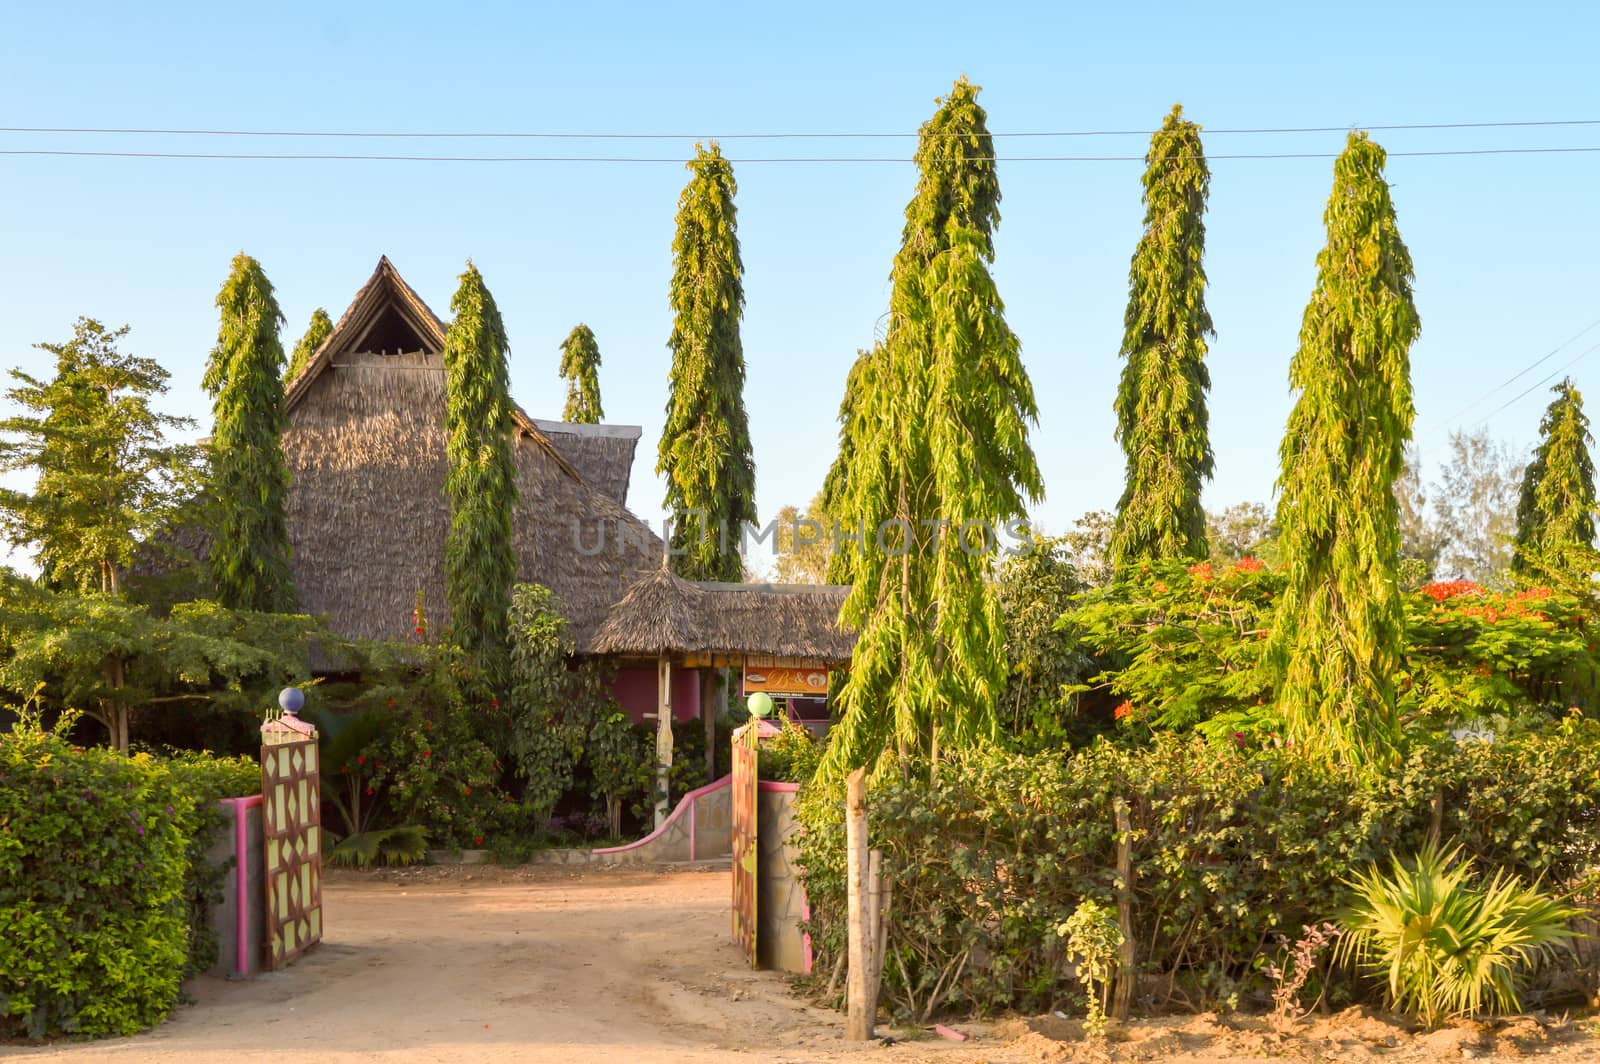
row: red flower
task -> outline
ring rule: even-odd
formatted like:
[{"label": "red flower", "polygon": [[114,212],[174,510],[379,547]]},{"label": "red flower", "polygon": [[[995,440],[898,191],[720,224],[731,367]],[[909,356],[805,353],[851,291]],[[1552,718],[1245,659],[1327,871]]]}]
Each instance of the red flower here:
[{"label": "red flower", "polygon": [[421,626],[417,626],[415,631],[417,635],[424,635],[424,630]]},{"label": "red flower", "polygon": [[1117,706],[1114,711],[1114,719],[1119,720],[1123,720],[1133,714],[1133,708],[1130,701],[1125,701]]},{"label": "red flower", "polygon": [[424,750],[422,755],[426,758],[431,756],[431,750]]},{"label": "red flower", "polygon": [[1203,581],[1211,579],[1213,575],[1213,567],[1209,561],[1198,563],[1188,567],[1187,572],[1192,576]]},{"label": "red flower", "polygon": [[1471,581],[1457,580],[1453,581],[1437,581],[1422,585],[1418,590],[1438,602],[1465,595],[1481,595],[1485,589],[1480,585]]},{"label": "red flower", "polygon": [[499,707],[498,699],[491,699],[491,706],[497,708]]},{"label": "red flower", "polygon": [[1247,572],[1255,572],[1260,571],[1265,568],[1264,564],[1259,560],[1249,556],[1246,556],[1239,559],[1234,568],[1240,571]]},{"label": "red flower", "polygon": [[481,847],[483,844],[483,837],[475,837],[475,845]]},{"label": "red flower", "polygon": [[471,787],[466,785],[465,790],[465,794],[470,795],[471,793]]},{"label": "red flower", "polygon": [[362,755],[358,755],[357,759],[358,763],[365,764],[366,758]]},{"label": "red flower", "polygon": [[340,771],[342,773],[348,773],[348,765],[344,766],[341,766]]},{"label": "red flower", "polygon": [[388,700],[388,706],[393,709],[396,705],[396,701],[393,699]]},{"label": "red flower", "polygon": [[365,790],[365,794],[369,796],[373,795],[374,791],[372,787],[368,786]]}]

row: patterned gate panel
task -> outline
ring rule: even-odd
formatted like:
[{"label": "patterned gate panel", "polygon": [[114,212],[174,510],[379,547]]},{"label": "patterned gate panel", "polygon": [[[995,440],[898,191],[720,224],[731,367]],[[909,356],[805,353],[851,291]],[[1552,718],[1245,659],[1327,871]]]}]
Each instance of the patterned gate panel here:
[{"label": "patterned gate panel", "polygon": [[288,714],[264,726],[261,758],[263,777],[267,935],[265,967],[270,970],[283,968],[321,939],[320,872],[321,843],[319,758],[314,729]]},{"label": "patterned gate panel", "polygon": [[732,755],[732,914],[733,936],[753,968],[757,965],[757,922],[758,812],[757,723],[753,721],[734,733]]}]

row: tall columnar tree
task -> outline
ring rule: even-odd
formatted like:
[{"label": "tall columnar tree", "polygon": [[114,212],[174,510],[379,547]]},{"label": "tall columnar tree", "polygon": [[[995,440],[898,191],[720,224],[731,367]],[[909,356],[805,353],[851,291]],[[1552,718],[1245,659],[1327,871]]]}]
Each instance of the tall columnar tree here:
[{"label": "tall columnar tree", "polygon": [[1589,420],[1583,410],[1581,395],[1568,377],[1552,389],[1556,397],[1546,411],[1540,427],[1540,443],[1524,474],[1518,506],[1513,570],[1522,575],[1588,556],[1594,545],[1596,497]]},{"label": "tall columnar tree", "polygon": [[677,555],[676,572],[689,579],[737,581],[744,575],[739,546],[743,524],[755,521],[754,494],[755,472],[743,394],[746,371],[739,331],[744,302],[735,205],[736,185],[731,165],[714,142],[708,147],[697,145],[696,158],[687,165],[692,176],[680,196],[673,247],[674,267],[669,294],[675,318],[668,346],[671,351],[670,392],[656,470],[667,477],[666,505],[673,519],[672,544]]},{"label": "tall columnar tree", "polygon": [[848,469],[840,472],[830,513],[850,532],[864,532],[842,618],[860,634],[842,700],[844,717],[828,756],[833,771],[868,765],[887,749],[937,760],[940,749],[983,741],[996,733],[994,707],[1004,688],[1008,667],[1002,617],[990,577],[995,539],[984,528],[1023,518],[1026,501],[1042,496],[1042,482],[1027,435],[1038,414],[1034,394],[990,271],[1000,195],[992,141],[975,87],[962,78],[922,129],[916,154],[919,176],[893,270],[889,328],[883,346],[853,378],[844,427]]},{"label": "tall columnar tree", "polygon": [[192,427],[192,421],[159,413],[151,401],[167,391],[168,374],[157,362],[117,350],[129,328],[112,330],[89,318],[79,318],[67,343],[37,345],[57,359],[54,377],[43,381],[13,369],[14,386],[6,396],[24,412],[0,421],[0,471],[29,471],[36,476],[33,492],[0,489],[0,531],[16,546],[34,550],[45,583],[70,590],[115,595],[121,591],[123,574],[143,541],[169,523],[197,486],[197,448],[169,442],[167,433]]},{"label": "tall columnar tree", "polygon": [[506,646],[507,621],[516,566],[512,540],[513,518],[518,499],[512,450],[513,406],[509,391],[509,345],[500,312],[479,271],[469,260],[451,304],[453,319],[447,332],[443,359],[446,371],[446,425],[448,466],[445,489],[452,508],[445,557],[446,592],[453,641],[467,650],[498,651]]},{"label": "tall columnar tree", "polygon": [[[874,388],[873,377],[874,369],[884,361],[883,344],[878,344],[870,351],[860,351],[847,376],[845,391],[838,414],[839,426],[839,450],[826,476],[813,516],[820,516],[829,522],[828,533],[833,546],[828,553],[826,576],[829,583],[853,584],[854,563],[859,552],[839,548],[837,516],[843,512],[851,468],[856,459],[854,439],[870,427],[861,424],[861,402]],[[857,530],[846,530],[851,535]]]},{"label": "tall columnar tree", "polygon": [[1280,549],[1288,578],[1268,646],[1268,660],[1276,674],[1280,710],[1292,742],[1319,756],[1359,763],[1380,763],[1392,753],[1396,730],[1393,677],[1399,666],[1403,619],[1397,572],[1401,546],[1395,489],[1414,418],[1408,353],[1421,328],[1412,295],[1413,270],[1383,173],[1386,153],[1363,133],[1352,133],[1334,168],[1333,192],[1325,213],[1328,242],[1317,258],[1318,274],[1290,369],[1290,384],[1298,393],[1280,450]]},{"label": "tall columnar tree", "polygon": [[311,357],[332,332],[333,324],[329,315],[325,309],[319,307],[314,310],[306,330],[292,352],[284,378],[286,382],[291,381],[297,377],[309,361]]},{"label": "tall columnar tree", "polygon": [[1126,455],[1126,483],[1111,544],[1113,565],[1177,557],[1205,558],[1208,552],[1201,488],[1213,471],[1206,402],[1210,379],[1204,360],[1213,327],[1205,305],[1204,220],[1210,177],[1197,124],[1184,119],[1181,105],[1176,105],[1152,139],[1144,177],[1145,229],[1132,258],[1122,353],[1125,362],[1116,399],[1117,437]]},{"label": "tall columnar tree", "polygon": [[292,610],[296,597],[289,566],[290,552],[286,515],[290,476],[280,437],[287,425],[282,374],[285,359],[277,333],[284,319],[267,278],[258,262],[242,253],[233,258],[230,274],[216,300],[221,317],[218,341],[210,356],[202,383],[213,398],[214,426],[210,444],[212,492],[217,513],[208,563],[219,600],[229,607],[274,612]]},{"label": "tall columnar tree", "polygon": [[595,335],[588,325],[579,323],[561,344],[562,357],[560,371],[568,386],[563,418],[567,423],[598,424],[604,418],[598,376],[601,357]]}]

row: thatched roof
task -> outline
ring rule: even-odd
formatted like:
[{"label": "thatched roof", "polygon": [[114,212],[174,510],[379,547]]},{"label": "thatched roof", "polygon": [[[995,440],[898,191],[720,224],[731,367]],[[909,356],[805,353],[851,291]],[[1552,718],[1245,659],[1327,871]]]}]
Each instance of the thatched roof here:
[{"label": "thatched roof", "polygon": [[626,504],[636,447],[642,431],[638,426],[607,425],[591,425],[533,419],[534,426],[546,436],[559,452],[590,485],[604,491],[620,504]]},{"label": "thatched roof", "polygon": [[593,643],[595,653],[623,656],[653,657],[662,654],[751,654],[810,659],[832,664],[848,664],[854,648],[855,634],[838,626],[838,615],[849,588],[837,585],[693,583],[659,568],[635,582],[608,614]]},{"label": "thatched roof", "polygon": [[[451,514],[443,489],[446,474],[444,326],[384,257],[327,339],[286,391],[289,428],[282,440],[293,478],[288,509],[294,578],[303,609],[327,616],[336,632],[360,638],[400,638],[412,635],[412,609],[420,590],[429,624],[438,632],[447,622],[442,558]],[[634,581],[660,563],[661,543],[609,488],[591,484],[519,407],[515,415],[514,455],[520,499],[514,527],[518,580],[542,583],[556,594],[582,651],[587,651],[607,611]]]}]

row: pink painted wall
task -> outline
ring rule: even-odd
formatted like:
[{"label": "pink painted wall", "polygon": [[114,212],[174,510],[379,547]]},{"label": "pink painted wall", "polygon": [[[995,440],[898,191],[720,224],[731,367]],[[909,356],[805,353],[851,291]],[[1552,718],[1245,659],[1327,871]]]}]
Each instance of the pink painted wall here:
[{"label": "pink painted wall", "polygon": [[[639,668],[624,668],[618,671],[611,685],[614,696],[622,707],[636,723],[644,723],[646,713],[653,715],[656,711],[658,693],[657,684],[657,670],[653,667]],[[700,696],[700,670],[673,667],[673,694],[674,720],[683,721],[699,718]]]}]

